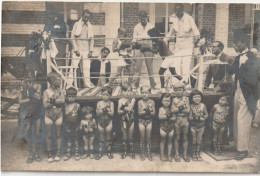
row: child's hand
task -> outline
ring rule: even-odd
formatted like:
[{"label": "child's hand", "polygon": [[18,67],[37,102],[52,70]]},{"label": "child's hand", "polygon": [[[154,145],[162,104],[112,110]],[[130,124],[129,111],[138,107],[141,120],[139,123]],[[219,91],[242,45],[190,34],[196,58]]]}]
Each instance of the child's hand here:
[{"label": "child's hand", "polygon": [[176,121],[177,119],[177,118],[174,114],[170,119],[170,121]]},{"label": "child's hand", "polygon": [[53,105],[56,103],[56,99],[54,98],[50,98],[49,102],[50,100],[50,104],[54,104]]},{"label": "child's hand", "polygon": [[145,108],[144,110],[147,116],[148,115],[151,113],[151,112],[149,108]]},{"label": "child's hand", "polygon": [[108,108],[104,108],[102,109],[104,113],[107,113],[108,112]]}]

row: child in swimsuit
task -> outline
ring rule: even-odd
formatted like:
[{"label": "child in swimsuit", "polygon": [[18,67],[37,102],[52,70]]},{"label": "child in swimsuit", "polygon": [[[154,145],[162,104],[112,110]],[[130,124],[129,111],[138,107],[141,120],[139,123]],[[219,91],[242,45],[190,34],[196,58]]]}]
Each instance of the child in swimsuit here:
[{"label": "child in swimsuit", "polygon": [[[46,137],[46,142],[47,146],[48,156],[47,162],[51,163],[54,161],[60,161],[61,157],[60,148],[61,150],[61,126],[63,118],[63,106],[65,102],[64,92],[60,89],[61,81],[61,76],[55,72],[52,72],[47,75],[47,80],[51,86],[47,89],[46,89],[43,95],[43,102],[45,110],[45,117]],[[56,138],[55,140],[57,143],[57,148],[55,157],[53,158],[51,150],[52,133],[53,124],[55,127]]]},{"label": "child in swimsuit", "polygon": [[64,106],[65,110],[65,114],[64,118],[65,122],[65,126],[67,143],[67,149],[66,154],[63,160],[66,161],[71,157],[71,148],[73,140],[75,141],[75,159],[76,161],[80,160],[79,151],[79,140],[78,136],[79,130],[79,113],[80,105],[74,101],[77,95],[77,90],[73,87],[71,87],[66,90],[66,101]]},{"label": "child in swimsuit", "polygon": [[132,159],[135,158],[134,151],[134,140],[133,136],[134,128],[134,114],[135,98],[131,98],[130,96],[132,93],[132,87],[129,85],[131,84],[123,84],[122,87],[122,92],[124,96],[123,98],[119,99],[118,104],[118,113],[121,117],[121,122],[122,140],[122,144],[123,152],[121,156],[122,160],[123,159],[127,156],[127,140],[129,140],[130,153],[129,154]]},{"label": "child in swimsuit", "polygon": [[190,97],[191,106],[190,107],[191,109],[189,117],[190,122],[191,126],[192,142],[192,160],[195,161],[202,161],[202,159],[200,155],[200,148],[202,141],[203,136],[205,127],[205,121],[208,117],[208,113],[205,104],[201,103],[203,96],[201,92],[197,90],[195,90],[191,92]]},{"label": "child in swimsuit", "polygon": [[138,103],[138,109],[139,121],[140,141],[141,155],[141,159],[142,161],[145,160],[145,156],[144,149],[145,140],[146,138],[147,148],[148,158],[151,162],[152,158],[151,153],[151,139],[152,123],[152,119],[155,114],[155,104],[153,100],[149,98],[150,94],[151,94],[151,90],[150,86],[142,86],[141,88],[141,92],[143,96],[143,97]]},{"label": "child in swimsuit", "polygon": [[176,155],[175,156],[175,160],[176,162],[180,162],[179,149],[179,145],[181,134],[182,132],[183,134],[183,157],[185,161],[185,162],[189,162],[190,160],[188,156],[187,157],[188,141],[188,133],[189,125],[188,118],[190,111],[189,99],[184,94],[184,87],[185,85],[181,82],[179,82],[174,85],[174,92],[175,96],[173,97],[172,102],[171,111],[176,115],[175,130],[175,135],[176,133],[174,145],[175,145],[175,151]]},{"label": "child in swimsuit", "polygon": [[[161,101],[163,106],[159,109],[159,113],[158,115],[160,122],[160,135],[161,139],[160,144],[160,157],[161,161],[165,162],[166,161],[172,162],[172,158],[171,154],[172,150],[172,138],[174,134],[174,121],[176,120],[176,116],[172,113],[170,108],[171,106],[171,94],[169,93],[163,93],[161,97]],[[168,151],[167,160],[164,156],[164,150],[167,137],[168,139]]]},{"label": "child in swimsuit", "polygon": [[106,139],[107,148],[108,152],[108,158],[112,160],[113,156],[111,152],[112,146],[111,135],[112,137],[112,121],[114,114],[114,104],[110,99],[110,98],[112,94],[112,88],[107,86],[107,87],[102,88],[101,92],[102,98],[102,100],[97,103],[96,113],[98,120],[99,141],[99,152],[96,158],[96,160],[98,160],[102,157],[103,153],[102,151],[103,147],[104,140]]},{"label": "child in swimsuit", "polygon": [[84,147],[84,153],[81,158],[82,159],[84,159],[88,157],[89,155],[90,159],[94,159],[93,147],[94,135],[94,131],[97,127],[95,120],[93,118],[93,108],[89,106],[85,106],[81,109],[83,116],[83,117],[81,121],[80,122],[80,129],[83,135]]},{"label": "child in swimsuit", "polygon": [[221,96],[219,99],[219,103],[213,106],[213,107],[211,110],[210,115],[212,128],[214,132],[213,142],[213,146],[214,154],[217,155],[221,155],[222,151],[221,150],[222,138],[225,127],[226,124],[229,119],[229,107],[227,101],[227,97],[225,96]]}]

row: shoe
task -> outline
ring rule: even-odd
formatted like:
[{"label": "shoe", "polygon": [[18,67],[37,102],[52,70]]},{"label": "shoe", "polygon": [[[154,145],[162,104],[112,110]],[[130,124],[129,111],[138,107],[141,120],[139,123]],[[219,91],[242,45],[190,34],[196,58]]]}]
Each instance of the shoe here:
[{"label": "shoe", "polygon": [[121,159],[125,159],[127,155],[127,144],[126,143],[122,145],[123,151],[122,156],[121,154]]},{"label": "shoe", "polygon": [[180,156],[179,155],[175,155],[175,160],[176,162],[180,162]]},{"label": "shoe", "polygon": [[54,160],[52,154],[48,154],[48,158],[47,161],[48,163],[52,163]]},{"label": "shoe", "polygon": [[190,161],[189,157],[184,155],[183,157],[185,162],[190,162]]},{"label": "shoe", "polygon": [[85,152],[85,154],[80,155],[80,159],[84,159],[88,157],[88,156]]},{"label": "shoe", "polygon": [[238,151],[237,156],[236,155],[235,160],[241,161],[242,160],[248,156],[248,151],[241,151],[243,152]]},{"label": "shoe", "polygon": [[74,157],[76,161],[79,161],[80,160],[80,156],[77,151],[76,153],[75,151],[75,153]]},{"label": "shoe", "polygon": [[167,160],[165,156],[163,154],[162,156],[161,154],[160,159],[162,162],[166,162]]},{"label": "shoe", "polygon": [[60,152],[57,152],[56,157],[55,155],[54,161],[58,162],[59,161],[61,160],[61,156]]},{"label": "shoe", "polygon": [[33,154],[29,154],[29,156],[26,162],[27,164],[31,164],[34,160]]},{"label": "shoe", "polygon": [[171,162],[172,162],[172,156],[170,154],[168,157],[168,161]]},{"label": "shoe", "polygon": [[64,158],[63,157],[63,161],[65,161],[69,160],[71,156],[70,152],[67,152]]},{"label": "shoe", "polygon": [[95,159],[98,160],[104,155],[100,152],[99,152]]},{"label": "shoe", "polygon": [[41,162],[42,160],[39,154],[36,154],[35,157],[35,161],[37,162]]},{"label": "shoe", "polygon": [[109,153],[107,155],[109,159],[113,159],[113,156],[111,152],[107,152]]},{"label": "shoe", "polygon": [[134,144],[130,144],[130,150],[129,155],[131,159],[134,159],[135,157],[134,148]]},{"label": "shoe", "polygon": [[94,159],[95,158],[93,153],[90,153],[89,155],[90,159]]}]

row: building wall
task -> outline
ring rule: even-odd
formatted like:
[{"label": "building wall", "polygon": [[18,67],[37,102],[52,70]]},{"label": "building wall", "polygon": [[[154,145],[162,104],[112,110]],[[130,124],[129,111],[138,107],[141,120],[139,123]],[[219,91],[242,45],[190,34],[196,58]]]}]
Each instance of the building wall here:
[{"label": "building wall", "polygon": [[127,29],[128,33],[127,37],[132,37],[133,35],[133,29],[135,25],[139,22],[138,16],[139,8],[139,4],[137,3],[124,3],[123,6],[123,22],[122,26],[123,26]]},{"label": "building wall", "polygon": [[204,28],[203,27],[208,30],[211,31],[211,35],[213,39],[215,38],[215,34],[216,18],[216,4],[204,4],[203,10],[203,14],[201,15],[203,15],[202,26],[200,27]]}]

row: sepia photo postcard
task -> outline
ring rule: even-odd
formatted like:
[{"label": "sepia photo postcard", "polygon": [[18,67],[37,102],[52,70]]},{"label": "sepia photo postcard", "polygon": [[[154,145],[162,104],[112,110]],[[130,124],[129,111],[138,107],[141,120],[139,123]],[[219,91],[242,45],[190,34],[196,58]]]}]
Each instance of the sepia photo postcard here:
[{"label": "sepia photo postcard", "polygon": [[260,173],[260,4],[248,3],[196,3],[132,1],[115,2],[67,1],[2,1],[1,64],[1,171],[43,171],[126,172],[209,173]]}]

